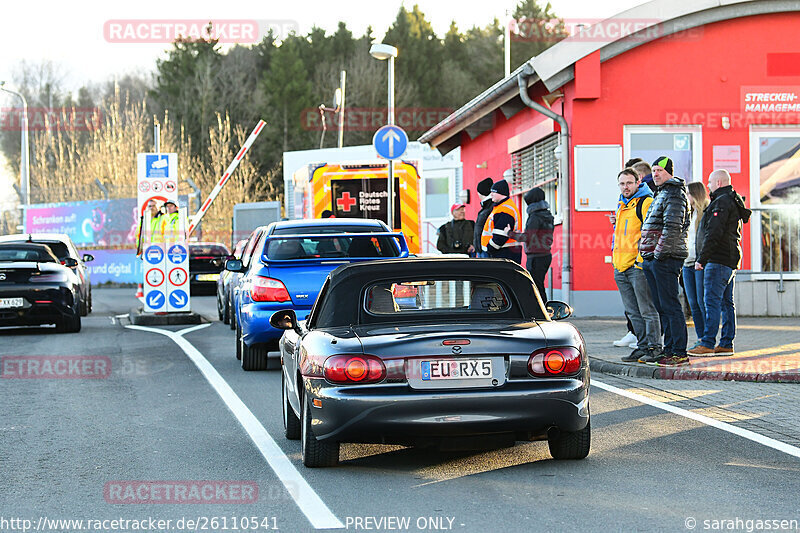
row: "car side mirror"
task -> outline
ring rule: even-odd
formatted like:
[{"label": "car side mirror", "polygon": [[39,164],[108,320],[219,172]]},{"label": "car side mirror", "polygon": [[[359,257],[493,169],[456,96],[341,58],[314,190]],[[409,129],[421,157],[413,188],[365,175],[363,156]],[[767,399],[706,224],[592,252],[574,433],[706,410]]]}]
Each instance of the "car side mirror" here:
[{"label": "car side mirror", "polygon": [[90,254],[84,254],[82,257],[82,261],[86,263],[86,262],[90,262],[95,260],[94,256]]},{"label": "car side mirror", "polygon": [[241,260],[234,259],[230,259],[225,262],[225,269],[232,272],[243,272],[243,264]]},{"label": "car side mirror", "polygon": [[573,313],[572,307],[566,303],[561,301],[548,301],[545,305],[547,311],[552,321],[553,320],[562,320],[571,317]]},{"label": "car side mirror", "polygon": [[68,257],[63,260],[62,264],[65,266],[72,268],[77,267],[79,263],[78,262],[77,260],[71,257]]},{"label": "car side mirror", "polygon": [[291,309],[286,309],[280,310],[272,314],[269,321],[271,326],[277,329],[286,330],[293,330],[299,334],[301,333],[301,329],[299,326],[295,311]]}]

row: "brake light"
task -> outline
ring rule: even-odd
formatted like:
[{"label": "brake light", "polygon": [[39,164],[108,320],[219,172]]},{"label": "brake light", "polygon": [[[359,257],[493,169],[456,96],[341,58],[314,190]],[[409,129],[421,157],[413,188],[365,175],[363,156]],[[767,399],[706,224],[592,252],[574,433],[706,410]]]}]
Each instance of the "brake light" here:
[{"label": "brake light", "polygon": [[573,347],[562,347],[558,348],[549,348],[538,350],[532,353],[529,359],[528,364],[529,373],[534,376],[551,376],[568,375],[573,374],[579,371],[581,367],[581,355],[579,350]]},{"label": "brake light", "polygon": [[284,302],[291,301],[288,291],[285,286],[281,281],[266,277],[256,276],[252,282],[251,293],[252,300],[260,302],[266,301],[271,302]]},{"label": "brake light", "polygon": [[323,374],[326,379],[334,383],[373,383],[378,382],[384,379],[386,375],[386,369],[382,360],[376,356],[368,355],[337,355],[327,358],[323,367]]}]

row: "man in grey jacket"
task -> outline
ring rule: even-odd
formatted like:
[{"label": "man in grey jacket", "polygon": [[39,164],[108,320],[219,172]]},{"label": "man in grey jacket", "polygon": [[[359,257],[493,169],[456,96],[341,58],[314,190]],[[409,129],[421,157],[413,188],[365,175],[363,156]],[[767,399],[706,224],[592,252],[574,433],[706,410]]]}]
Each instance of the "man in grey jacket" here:
[{"label": "man in grey jacket", "polygon": [[652,165],[654,183],[658,189],[642,227],[639,251],[644,260],[642,265],[654,303],[660,315],[664,337],[664,354],[646,356],[638,361],[659,366],[680,366],[688,364],[687,347],[688,331],[679,298],[679,279],[684,261],[688,254],[689,202],[685,182],[682,178],[672,176],[673,162],[669,157],[661,156]]}]

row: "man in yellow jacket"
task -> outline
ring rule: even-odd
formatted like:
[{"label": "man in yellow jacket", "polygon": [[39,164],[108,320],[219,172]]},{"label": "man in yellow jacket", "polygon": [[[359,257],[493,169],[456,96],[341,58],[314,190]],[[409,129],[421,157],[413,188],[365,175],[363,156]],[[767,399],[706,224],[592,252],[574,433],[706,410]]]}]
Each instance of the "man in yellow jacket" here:
[{"label": "man in yellow jacket", "polygon": [[165,242],[175,242],[183,240],[182,236],[180,234],[180,223],[178,206],[172,201],[168,201],[163,205],[167,213],[161,217],[161,232]]},{"label": "man in yellow jacket", "polygon": [[508,183],[504,178],[493,184],[490,192],[493,203],[492,211],[485,222],[481,237],[482,248],[490,258],[504,258],[511,259],[521,264],[522,254],[522,243],[510,236],[522,230],[520,213],[510,195]]},{"label": "man in yellow jacket", "polygon": [[141,217],[140,224],[137,233],[137,255],[141,254],[143,249],[150,243],[162,242],[161,219],[161,213],[160,208],[156,200],[151,198],[148,202],[147,207],[148,214]]},{"label": "man in yellow jacket", "polygon": [[621,359],[625,362],[635,362],[646,357],[660,356],[662,350],[660,318],[653,302],[648,284],[640,264],[642,260],[639,254],[639,243],[642,223],[653,200],[653,194],[648,185],[640,182],[638,175],[634,170],[627,168],[618,174],[618,185],[621,192],[615,217],[614,236],[612,248],[612,262],[614,269],[614,278],[619,290],[627,316],[630,320],[637,339],[637,348],[630,354]]}]

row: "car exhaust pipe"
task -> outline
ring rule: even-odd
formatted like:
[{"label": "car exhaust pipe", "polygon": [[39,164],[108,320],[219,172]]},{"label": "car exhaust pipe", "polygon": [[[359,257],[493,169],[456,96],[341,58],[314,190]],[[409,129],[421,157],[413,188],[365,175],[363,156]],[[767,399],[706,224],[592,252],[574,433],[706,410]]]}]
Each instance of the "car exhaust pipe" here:
[{"label": "car exhaust pipe", "polygon": [[547,431],[547,438],[550,439],[557,439],[560,435],[561,432],[559,428],[555,426],[551,426]]}]

